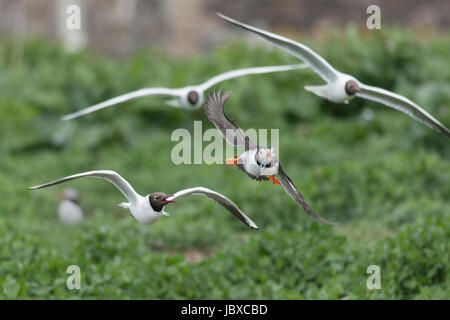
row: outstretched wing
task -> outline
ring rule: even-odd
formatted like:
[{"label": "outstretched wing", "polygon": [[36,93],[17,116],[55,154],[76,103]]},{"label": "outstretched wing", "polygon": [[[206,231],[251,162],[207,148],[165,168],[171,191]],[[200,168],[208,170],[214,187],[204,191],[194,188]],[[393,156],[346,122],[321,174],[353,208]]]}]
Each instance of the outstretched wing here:
[{"label": "outstretched wing", "polygon": [[209,93],[206,99],[205,106],[205,113],[208,118],[216,127],[227,142],[232,145],[239,146],[244,146],[248,149],[252,149],[257,147],[245,134],[242,129],[238,127],[235,123],[226,116],[224,112],[224,103],[231,93],[227,92],[223,96],[220,89],[217,93],[214,88],[214,91]]},{"label": "outstretched wing", "polygon": [[101,178],[107,180],[116,186],[128,200],[132,204],[136,203],[139,196],[128,182],[122,177],[114,171],[108,170],[100,170],[98,171],[92,171],[76,174],[59,179],[54,181],[39,185],[28,188],[28,190],[34,190],[43,188],[55,185],[69,181],[81,178],[88,177]]},{"label": "outstretched wing", "polygon": [[194,194],[203,195],[215,201],[221,205],[229,211],[236,217],[242,221],[251,228],[258,229],[256,225],[239,207],[226,197],[223,195],[207,188],[201,187],[196,187],[194,188],[186,189],[179,191],[167,200],[172,200]]},{"label": "outstretched wing", "polygon": [[330,222],[316,214],[303,197],[297,189],[291,180],[282,169],[280,164],[278,173],[280,180],[281,184],[285,190],[290,196],[297,204],[302,206],[305,211],[310,215],[321,222],[325,224],[332,225],[339,225],[336,223]]},{"label": "outstretched wing", "polygon": [[360,88],[361,92],[356,94],[358,97],[378,102],[402,112],[419,121],[431,128],[449,137],[450,137],[450,130],[447,128],[432,116],[412,101],[405,97],[384,89],[372,86],[370,86],[360,83]]},{"label": "outstretched wing", "polygon": [[145,88],[139,90],[127,93],[110,99],[95,105],[91,106],[70,114],[63,116],[62,119],[64,121],[73,119],[108,107],[114,105],[133,99],[145,96],[149,96],[153,95],[157,96],[174,97],[179,96],[179,89],[161,88]]},{"label": "outstretched wing", "polygon": [[294,70],[306,68],[309,66],[305,64],[297,64],[293,65],[271,66],[261,67],[247,68],[234,70],[220,74],[210,79],[198,86],[202,90],[206,90],[216,84],[223,81],[230,79],[247,75],[252,74],[261,74],[278,72]]},{"label": "outstretched wing", "polygon": [[240,22],[219,13],[217,13],[218,16],[234,24],[252,32],[291,54],[292,55],[302,60],[306,63],[320,76],[327,82],[331,82],[337,79],[339,74],[325,59],[308,47],[292,40],[251,26]]}]

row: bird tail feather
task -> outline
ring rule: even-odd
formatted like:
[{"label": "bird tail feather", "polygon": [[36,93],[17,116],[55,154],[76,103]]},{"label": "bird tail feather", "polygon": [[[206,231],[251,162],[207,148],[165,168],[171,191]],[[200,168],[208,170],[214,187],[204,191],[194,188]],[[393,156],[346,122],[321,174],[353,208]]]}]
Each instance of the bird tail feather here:
[{"label": "bird tail feather", "polygon": [[309,91],[317,95],[326,99],[327,99],[327,85],[318,85],[314,86],[304,86],[305,90]]},{"label": "bird tail feather", "polygon": [[117,205],[120,205],[118,206],[128,209],[130,208],[130,203],[123,202]]}]

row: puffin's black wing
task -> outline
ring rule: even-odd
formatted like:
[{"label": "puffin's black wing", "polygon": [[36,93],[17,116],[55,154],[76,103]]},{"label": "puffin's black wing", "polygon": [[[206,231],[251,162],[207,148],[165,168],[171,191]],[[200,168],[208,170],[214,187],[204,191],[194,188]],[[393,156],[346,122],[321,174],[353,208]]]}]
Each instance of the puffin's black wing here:
[{"label": "puffin's black wing", "polygon": [[205,106],[205,111],[206,115],[210,121],[214,124],[226,141],[230,144],[236,146],[242,146],[246,147],[246,150],[255,148],[258,146],[252,142],[245,134],[242,129],[237,126],[234,122],[225,115],[224,110],[224,103],[231,93],[228,92],[222,95],[220,90],[217,92],[214,88],[214,91],[210,91],[206,99]]},{"label": "puffin's black wing", "polygon": [[336,223],[330,222],[316,214],[303,197],[297,189],[291,180],[282,169],[280,164],[278,173],[280,180],[281,184],[285,190],[290,196],[297,204],[302,206],[305,211],[310,215],[321,222],[325,224],[332,225],[339,225]]}]

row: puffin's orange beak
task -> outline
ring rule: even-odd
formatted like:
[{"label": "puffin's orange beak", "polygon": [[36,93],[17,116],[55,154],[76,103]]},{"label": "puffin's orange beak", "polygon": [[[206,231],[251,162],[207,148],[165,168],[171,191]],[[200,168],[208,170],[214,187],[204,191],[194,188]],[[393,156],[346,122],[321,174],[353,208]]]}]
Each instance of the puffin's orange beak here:
[{"label": "puffin's orange beak", "polygon": [[229,159],[226,159],[226,164],[230,166],[233,165],[237,165],[239,160],[239,158],[233,158]]},{"label": "puffin's orange beak", "polygon": [[174,196],[172,195],[167,195],[160,201],[167,203],[175,203],[175,201],[173,200],[168,200],[166,199]]}]

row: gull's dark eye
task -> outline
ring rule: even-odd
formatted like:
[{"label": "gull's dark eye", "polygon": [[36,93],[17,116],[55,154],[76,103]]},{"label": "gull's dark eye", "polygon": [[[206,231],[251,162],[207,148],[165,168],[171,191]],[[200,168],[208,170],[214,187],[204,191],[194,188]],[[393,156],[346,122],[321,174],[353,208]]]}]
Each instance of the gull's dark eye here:
[{"label": "gull's dark eye", "polygon": [[156,197],[153,199],[158,200],[158,196],[154,196]]},{"label": "gull's dark eye", "polygon": [[190,91],[188,94],[187,98],[188,98],[189,103],[191,103],[193,105],[197,104],[197,103],[199,100],[199,96],[197,92],[195,91]]}]

